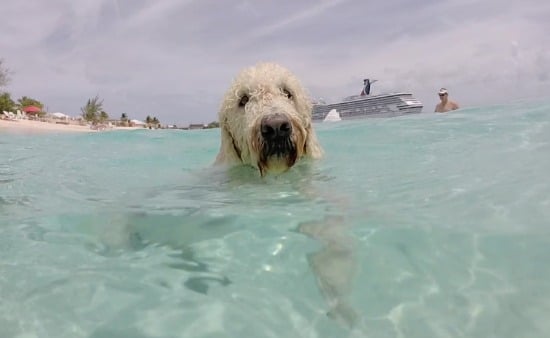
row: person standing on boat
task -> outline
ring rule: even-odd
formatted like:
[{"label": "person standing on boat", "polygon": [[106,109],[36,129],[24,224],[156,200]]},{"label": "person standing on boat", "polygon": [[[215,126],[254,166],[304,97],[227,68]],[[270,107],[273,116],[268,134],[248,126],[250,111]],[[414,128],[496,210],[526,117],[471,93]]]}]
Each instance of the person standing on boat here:
[{"label": "person standing on boat", "polygon": [[441,88],[438,93],[441,102],[437,104],[435,108],[435,112],[444,113],[442,112],[447,112],[453,110],[459,109],[459,105],[455,102],[451,100],[448,99],[448,92],[445,88]]},{"label": "person standing on boat", "polygon": [[366,95],[370,95],[371,84],[377,81],[377,80],[364,79],[364,85],[363,89],[361,93],[362,96]]}]

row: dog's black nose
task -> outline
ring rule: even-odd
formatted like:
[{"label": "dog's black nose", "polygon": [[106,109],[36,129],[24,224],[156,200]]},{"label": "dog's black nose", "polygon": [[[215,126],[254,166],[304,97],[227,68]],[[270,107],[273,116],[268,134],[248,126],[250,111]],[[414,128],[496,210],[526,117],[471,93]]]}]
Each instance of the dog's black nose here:
[{"label": "dog's black nose", "polygon": [[292,131],[292,126],[289,120],[285,115],[281,114],[275,114],[264,117],[261,122],[261,134],[264,139],[269,140],[273,140],[279,138],[286,138],[290,136]]}]

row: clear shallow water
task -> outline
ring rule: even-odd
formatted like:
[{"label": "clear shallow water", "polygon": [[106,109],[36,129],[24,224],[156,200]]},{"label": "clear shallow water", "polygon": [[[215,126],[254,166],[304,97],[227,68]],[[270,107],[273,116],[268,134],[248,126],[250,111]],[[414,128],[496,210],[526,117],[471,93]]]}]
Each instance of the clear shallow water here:
[{"label": "clear shallow water", "polygon": [[[315,125],[327,157],[310,168],[300,167],[280,177],[262,180],[245,169],[226,174],[209,168],[218,150],[219,131],[145,131],[68,135],[34,135],[0,134],[0,337],[490,337],[547,337],[550,333],[550,179],[550,104],[525,103],[469,109],[443,115],[423,114],[415,116]],[[326,315],[332,300],[342,297],[358,316],[354,331]],[[341,281],[339,292],[319,286],[317,278]],[[296,230],[303,224],[322,236],[313,239]]]}]

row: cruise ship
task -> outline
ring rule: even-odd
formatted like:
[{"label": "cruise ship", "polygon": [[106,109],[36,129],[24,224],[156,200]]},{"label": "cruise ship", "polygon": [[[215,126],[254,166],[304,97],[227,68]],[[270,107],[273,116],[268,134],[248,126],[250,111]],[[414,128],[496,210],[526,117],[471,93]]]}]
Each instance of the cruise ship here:
[{"label": "cruise ship", "polygon": [[409,93],[399,92],[374,95],[370,95],[370,90],[371,86],[376,80],[365,79],[362,91],[359,95],[355,95],[344,98],[341,102],[332,103],[328,104],[322,101],[314,102],[312,117],[314,121],[324,121],[331,111],[331,121],[335,113],[333,110],[337,112],[342,120],[346,120],[369,117],[390,117],[422,112],[423,104]]}]

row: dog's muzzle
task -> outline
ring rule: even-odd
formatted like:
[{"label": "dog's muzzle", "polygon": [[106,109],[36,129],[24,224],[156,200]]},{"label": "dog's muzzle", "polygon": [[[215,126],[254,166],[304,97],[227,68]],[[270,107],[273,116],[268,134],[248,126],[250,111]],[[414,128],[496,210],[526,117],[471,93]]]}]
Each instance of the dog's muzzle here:
[{"label": "dog's muzzle", "polygon": [[295,148],[291,139],[292,131],[292,125],[289,119],[284,114],[276,113],[264,117],[261,121],[261,135],[264,146],[262,150],[263,154],[267,157],[275,155],[278,156],[286,156],[292,152]]},{"label": "dog's muzzle", "polygon": [[260,167],[267,167],[270,159],[274,160],[277,159],[283,162],[287,168],[292,166],[295,163],[297,155],[296,146],[293,140],[293,130],[292,123],[286,115],[279,113],[273,113],[262,118],[260,125],[261,142],[262,146],[260,152]]}]

